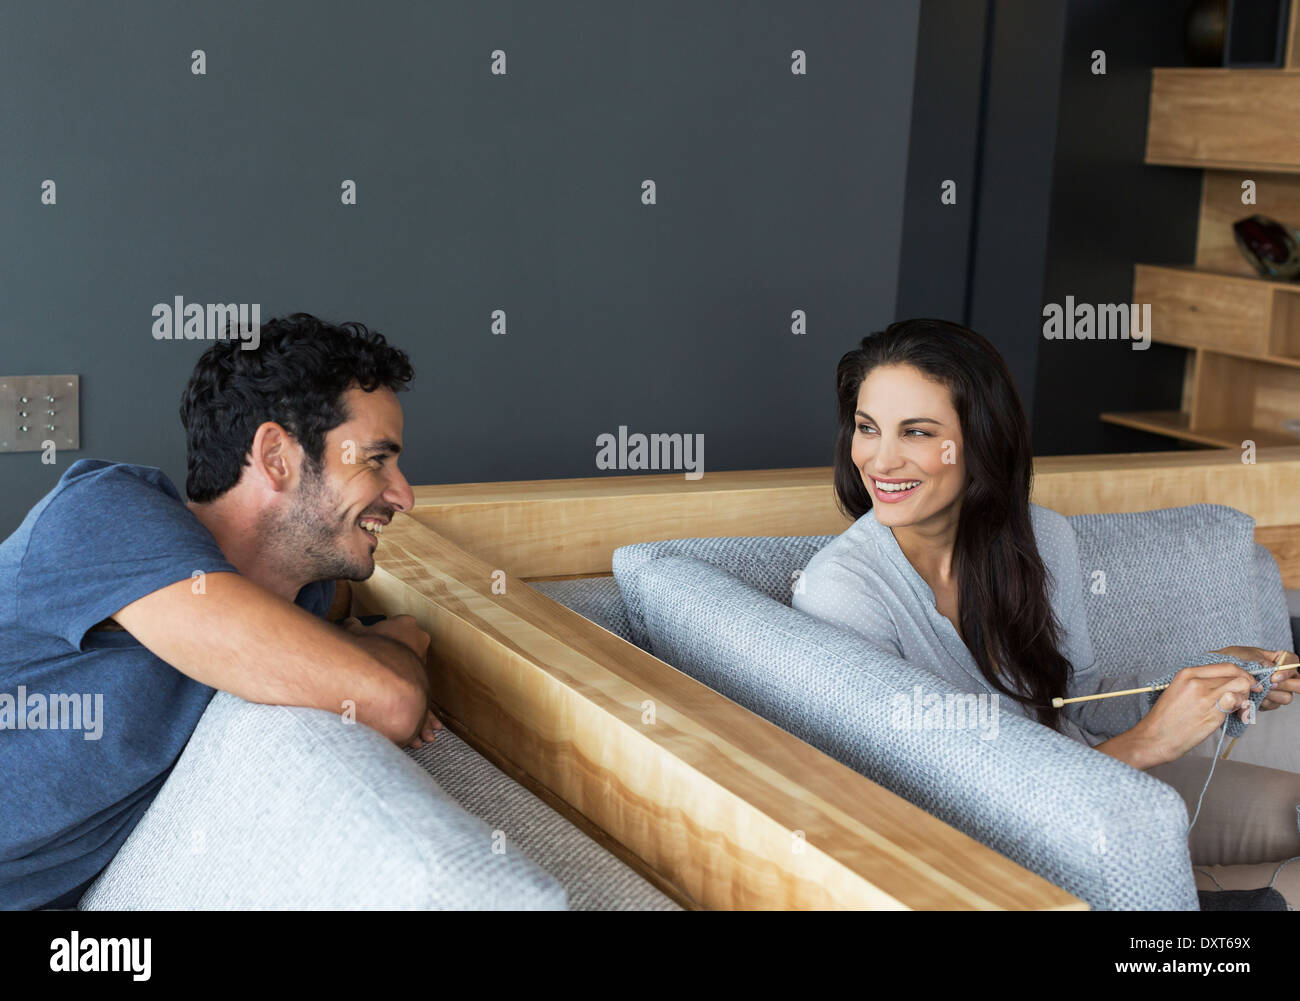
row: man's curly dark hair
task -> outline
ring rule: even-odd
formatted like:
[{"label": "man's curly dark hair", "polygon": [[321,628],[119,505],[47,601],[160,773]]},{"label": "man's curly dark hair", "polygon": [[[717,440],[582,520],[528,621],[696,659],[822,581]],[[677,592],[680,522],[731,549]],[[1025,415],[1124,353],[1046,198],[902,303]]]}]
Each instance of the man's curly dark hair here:
[{"label": "man's curly dark hair", "polygon": [[180,416],[187,435],[187,497],[203,504],[218,498],[238,482],[258,426],[267,421],[277,422],[302,445],[312,474],[318,474],[323,465],[325,434],[350,418],[341,395],[354,385],[369,393],[382,385],[396,392],[406,389],[414,374],[407,353],[388,344],[383,335],[359,323],[330,324],[304,312],[261,323],[257,349],[245,351],[239,335],[214,342],[199,359],[181,399]]}]

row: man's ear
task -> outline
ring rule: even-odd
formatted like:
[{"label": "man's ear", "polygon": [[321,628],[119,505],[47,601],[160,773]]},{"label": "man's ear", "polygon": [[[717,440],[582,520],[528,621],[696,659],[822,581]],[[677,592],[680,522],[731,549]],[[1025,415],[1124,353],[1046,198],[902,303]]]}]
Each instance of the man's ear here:
[{"label": "man's ear", "polygon": [[277,422],[267,421],[258,427],[249,453],[249,463],[254,474],[260,482],[274,492],[289,490],[298,478],[294,465],[301,457],[301,451],[295,439]]}]

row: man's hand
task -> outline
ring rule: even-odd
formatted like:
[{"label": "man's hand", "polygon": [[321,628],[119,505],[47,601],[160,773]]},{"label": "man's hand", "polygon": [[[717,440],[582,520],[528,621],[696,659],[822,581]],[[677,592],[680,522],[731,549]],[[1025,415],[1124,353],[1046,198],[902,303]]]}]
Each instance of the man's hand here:
[{"label": "man's hand", "polygon": [[1266,666],[1280,663],[1281,669],[1274,672],[1270,677],[1275,687],[1265,696],[1259,707],[1260,711],[1271,710],[1291,703],[1295,693],[1300,693],[1300,678],[1297,674],[1297,667],[1300,663],[1295,653],[1287,651],[1266,650],[1254,647],[1232,646],[1211,652],[1227,654],[1248,661],[1254,661]]},{"label": "man's hand", "polygon": [[410,615],[399,615],[384,619],[370,626],[363,625],[356,617],[350,617],[342,620],[339,624],[351,634],[364,637],[375,636],[384,636],[401,643],[406,646],[423,661],[430,643],[430,636],[420,628],[415,618]]},{"label": "man's hand", "polygon": [[[419,664],[415,672],[427,697],[428,679],[425,663],[430,637],[418,624],[416,619],[409,615],[398,615],[380,621],[370,626],[363,625],[356,617],[344,619],[339,624],[350,634],[380,656],[395,672],[409,677],[409,658],[399,652],[391,662],[380,653],[386,644],[392,644],[410,651]],[[443,729],[443,725],[431,711],[427,710],[425,716],[418,730],[398,746],[420,749],[426,741],[432,744],[438,730]]]},{"label": "man's hand", "polygon": [[419,733],[413,736],[402,746],[420,750],[424,743],[432,743],[436,736],[436,732],[445,728],[430,709],[426,714],[425,720]]}]

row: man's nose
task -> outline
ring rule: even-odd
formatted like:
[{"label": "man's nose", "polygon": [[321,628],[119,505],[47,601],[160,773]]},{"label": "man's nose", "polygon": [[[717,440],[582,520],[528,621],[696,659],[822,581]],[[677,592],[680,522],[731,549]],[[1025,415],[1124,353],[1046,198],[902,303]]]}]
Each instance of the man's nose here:
[{"label": "man's nose", "polygon": [[400,471],[394,470],[394,479],[383,493],[384,499],[396,509],[404,512],[410,510],[414,505],[414,491]]}]

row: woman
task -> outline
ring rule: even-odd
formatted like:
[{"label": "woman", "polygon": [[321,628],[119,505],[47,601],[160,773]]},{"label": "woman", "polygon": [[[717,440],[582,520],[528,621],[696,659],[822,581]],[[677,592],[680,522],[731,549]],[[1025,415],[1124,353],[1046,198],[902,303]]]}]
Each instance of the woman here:
[{"label": "woman", "polygon": [[[884,651],[938,672],[961,691],[1000,693],[1024,714],[1171,784],[1194,809],[1209,767],[1204,758],[1182,758],[1223,724],[1225,712],[1248,713],[1249,693],[1262,687],[1255,677],[1229,663],[1184,668],[1144,716],[1142,696],[1051,706],[1052,697],[1137,687],[1136,676],[1103,679],[1094,661],[1082,604],[1081,570],[1073,530],[1060,514],[1029,503],[1033,453],[1023,408],[1003,359],[987,340],[967,328],[942,320],[899,321],[843,356],[836,371],[840,418],[835,461],[835,488],[841,508],[857,522],[809,561],[794,607],[862,635]],[[1249,889],[1268,885],[1280,861],[1300,854],[1295,809],[1300,802],[1300,774],[1225,760],[1219,763],[1190,839],[1192,862],[1207,869],[1220,888]],[[1260,710],[1269,711],[1290,703],[1300,684],[1292,669],[1278,671]],[[1294,908],[1300,901],[1299,862],[1282,870],[1274,885]],[[1232,646],[1216,652],[1276,664],[1284,652]]]}]

